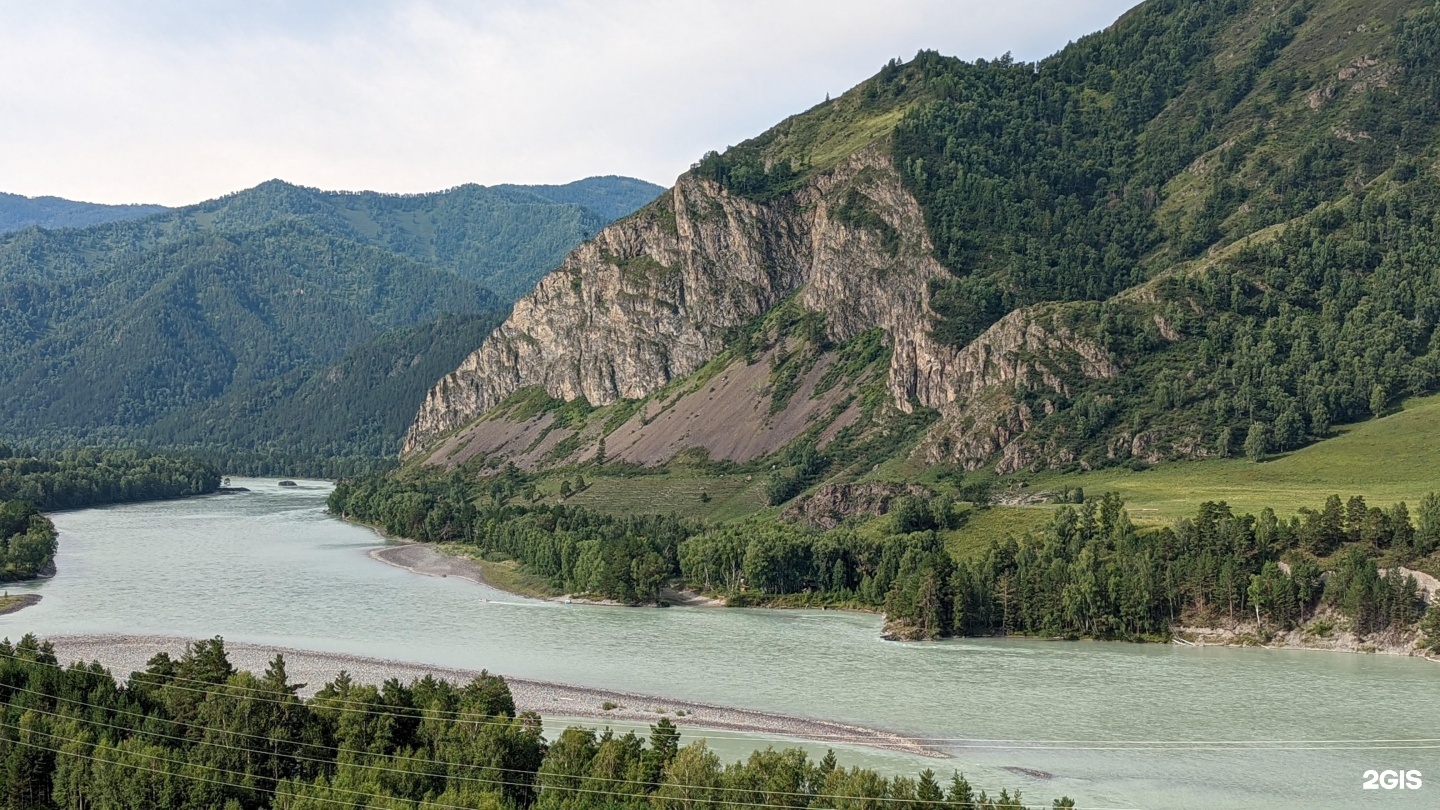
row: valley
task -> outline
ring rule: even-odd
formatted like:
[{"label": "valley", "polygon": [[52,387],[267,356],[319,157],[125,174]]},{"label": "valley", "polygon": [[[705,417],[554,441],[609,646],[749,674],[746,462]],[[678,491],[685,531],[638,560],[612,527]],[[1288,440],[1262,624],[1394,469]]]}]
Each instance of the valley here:
[{"label": "valley", "polygon": [[[275,180],[186,207],[112,206],[0,194],[0,637],[0,810],[320,810],[330,805],[511,810],[767,807],[1055,808],[1429,806],[1428,793],[1363,794],[1355,776],[1378,763],[1436,774],[1440,710],[1440,22],[1436,0],[1148,0],[1043,59],[957,58],[924,48],[732,145],[697,154],[669,188],[613,174],[558,185],[466,184],[423,194],[327,191]],[[636,94],[604,112],[626,121],[649,104],[638,88]]]}]

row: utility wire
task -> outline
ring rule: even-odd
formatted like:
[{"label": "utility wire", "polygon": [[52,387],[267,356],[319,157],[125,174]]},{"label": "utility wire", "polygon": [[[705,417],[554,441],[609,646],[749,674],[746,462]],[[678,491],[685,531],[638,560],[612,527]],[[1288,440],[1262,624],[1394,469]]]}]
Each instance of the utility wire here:
[{"label": "utility wire", "polygon": [[[122,756],[135,756],[158,762],[249,779],[256,778],[253,774],[139,752],[115,750]],[[539,790],[554,790],[614,797],[615,792],[565,785],[537,784],[475,778],[471,781],[500,786],[511,786]],[[924,801],[916,799],[902,799],[891,797],[861,797],[819,794],[792,793],[763,790],[752,791],[769,795],[783,795],[822,799],[857,799],[895,803]],[[794,810],[794,805],[714,798],[702,799],[710,803],[767,810]],[[74,756],[93,761],[114,764],[129,765],[74,752],[34,744],[16,737],[14,743],[64,756]],[[303,785],[308,788],[342,793],[360,798],[383,799],[397,798],[330,786]],[[65,737],[0,721],[0,726],[14,731],[40,735],[54,740],[67,741]],[[252,790],[279,796],[279,790],[254,787],[215,780],[203,780],[242,790]],[[423,801],[420,806],[454,810],[473,810],[462,806]],[[716,790],[711,786],[671,785],[666,786],[696,791]],[[183,773],[146,769],[153,773],[192,778],[201,778]],[[1129,810],[1125,808],[1083,807],[1073,810]],[[591,778],[584,776],[565,776],[561,778],[585,781]],[[833,810],[833,808],[814,808],[814,810]],[[321,798],[302,796],[296,798]],[[266,754],[271,752],[252,752]]]},{"label": "utility wire", "polygon": [[[993,748],[1035,750],[1367,750],[1388,748],[1379,743],[1415,744],[1440,743],[1440,738],[1218,740],[1191,740],[1044,739],[925,737],[876,730],[869,734],[799,734],[787,736],[744,731],[706,728],[707,735],[734,739],[790,742],[801,740],[864,743],[884,743],[888,737],[900,742],[950,744],[968,748]],[[160,680],[161,676],[140,672],[140,684],[203,694],[212,694],[221,690],[250,692],[243,699],[293,706],[306,705],[305,701],[291,692],[172,676],[173,680],[202,684],[205,688],[188,687]],[[508,725],[508,721],[498,721],[489,716],[448,710],[416,709],[393,711],[373,709],[371,703],[341,698],[312,698],[310,704],[360,707],[347,710],[370,715],[424,720],[427,714],[447,717],[454,722],[472,725]],[[0,652],[0,657],[63,670],[67,667]],[[1302,746],[1349,746],[1326,748],[1293,747]],[[269,698],[262,695],[283,696],[288,699]]]}]

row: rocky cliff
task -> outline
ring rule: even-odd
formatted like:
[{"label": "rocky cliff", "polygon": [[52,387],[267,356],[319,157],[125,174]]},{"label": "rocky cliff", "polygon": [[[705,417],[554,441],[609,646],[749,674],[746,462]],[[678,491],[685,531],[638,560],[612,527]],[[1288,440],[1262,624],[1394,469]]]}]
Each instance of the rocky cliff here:
[{"label": "rocky cliff", "polygon": [[1065,394],[1067,377],[1111,377],[1118,371],[1104,350],[1058,325],[1051,313],[1024,309],[1010,314],[962,351],[943,346],[930,338],[929,280],[948,273],[935,260],[920,207],[901,183],[883,139],[815,175],[797,189],[765,204],[739,197],[692,175],[683,176],[670,192],[640,212],[609,227],[573,253],[514,308],[512,315],[484,344],[430,391],[408,434],[404,454],[414,455],[470,422],[522,388],[538,387],[559,400],[583,399],[595,406],[647,397],[672,380],[689,375],[724,348],[726,336],[793,295],[802,308],[823,314],[829,339],[839,342],[876,327],[884,330],[893,348],[887,387],[896,408],[907,413],[916,406],[940,410],[943,418],[926,444],[933,459],[953,458],[972,468],[1009,445],[1025,424],[1024,407],[1011,392],[1039,389]]}]

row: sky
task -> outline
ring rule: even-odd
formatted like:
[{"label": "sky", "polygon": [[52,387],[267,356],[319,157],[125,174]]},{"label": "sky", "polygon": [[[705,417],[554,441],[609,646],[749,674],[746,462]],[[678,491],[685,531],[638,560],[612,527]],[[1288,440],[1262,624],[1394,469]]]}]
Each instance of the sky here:
[{"label": "sky", "polygon": [[627,174],[667,186],[703,153],[739,142],[870,77],[891,57],[909,58],[922,48],[974,60],[1011,52],[1018,59],[1039,59],[1112,22],[1136,0],[447,0],[45,0],[0,0],[0,191],[110,203],[188,204],[277,178],[325,189],[430,192],[466,183],[562,183],[592,175]]}]

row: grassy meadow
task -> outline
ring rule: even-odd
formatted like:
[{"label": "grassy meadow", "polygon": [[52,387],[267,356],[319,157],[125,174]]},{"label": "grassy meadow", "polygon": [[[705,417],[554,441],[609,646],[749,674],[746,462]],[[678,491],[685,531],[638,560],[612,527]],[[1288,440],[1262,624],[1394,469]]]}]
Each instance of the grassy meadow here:
[{"label": "grassy meadow", "polygon": [[1190,513],[1203,501],[1225,501],[1241,511],[1256,512],[1268,505],[1284,516],[1305,507],[1319,508],[1330,494],[1362,495],[1373,505],[1389,505],[1401,500],[1413,505],[1429,492],[1440,491],[1440,395],[1409,400],[1401,410],[1377,419],[1338,428],[1336,436],[1303,449],[1255,463],[1241,459],[1231,459],[1165,463],[1146,470],[1111,469],[1068,475],[1037,475],[1029,480],[1033,491],[1083,487],[1088,497],[1113,490],[1123,496],[1136,519],[1167,522]]}]

